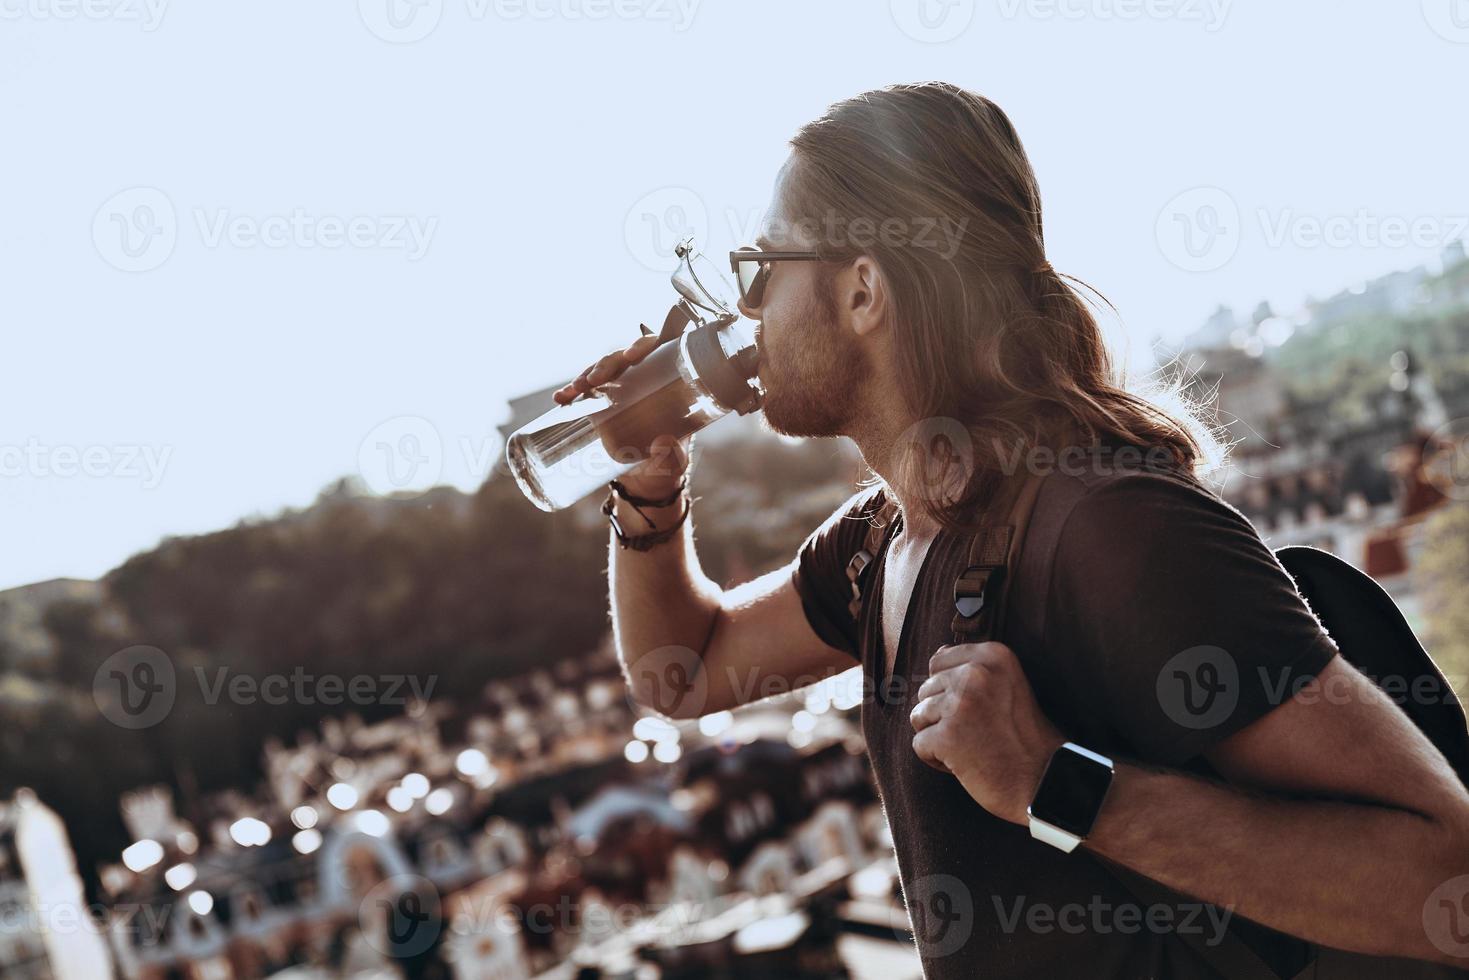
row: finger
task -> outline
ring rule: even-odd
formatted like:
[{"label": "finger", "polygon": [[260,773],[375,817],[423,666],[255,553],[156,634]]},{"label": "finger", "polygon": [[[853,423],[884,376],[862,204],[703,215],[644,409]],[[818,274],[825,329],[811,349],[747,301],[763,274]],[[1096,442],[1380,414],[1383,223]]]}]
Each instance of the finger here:
[{"label": "finger", "polygon": [[627,365],[622,352],[618,351],[605,355],[595,363],[585,377],[588,384],[595,387],[619,376]]},{"label": "finger", "polygon": [[939,673],[970,662],[975,658],[976,644],[960,644],[940,647],[929,660],[929,673],[931,677]]},{"label": "finger", "polygon": [[575,378],[565,386],[563,390],[568,389],[578,395],[586,393],[591,390],[591,386],[588,382],[588,378],[596,365],[591,365],[586,368]]},{"label": "finger", "polygon": [[951,690],[950,680],[952,671],[944,671],[937,674],[932,674],[920,685],[915,699],[919,701]]},{"label": "finger", "polygon": [[941,647],[930,659],[929,667],[930,675],[968,663],[992,667],[1014,656],[1006,645],[993,641],[987,641],[976,644],[960,644]]},{"label": "finger", "polygon": [[946,706],[944,702],[945,694],[934,697],[930,697],[920,701],[910,713],[910,722],[917,733],[936,724],[943,719]]},{"label": "finger", "polygon": [[937,751],[938,740],[937,729],[930,728],[916,734],[913,741],[913,748],[915,753],[921,761],[943,773],[952,774],[950,769],[938,758]]},{"label": "finger", "polygon": [[585,376],[591,370],[589,368],[580,375],[565,384],[554,393],[553,397],[563,404],[567,403],[591,391],[590,386],[585,383]]},{"label": "finger", "polygon": [[642,362],[649,354],[660,346],[659,339],[656,335],[650,335],[637,339],[623,351],[623,357],[628,365],[636,364]]}]

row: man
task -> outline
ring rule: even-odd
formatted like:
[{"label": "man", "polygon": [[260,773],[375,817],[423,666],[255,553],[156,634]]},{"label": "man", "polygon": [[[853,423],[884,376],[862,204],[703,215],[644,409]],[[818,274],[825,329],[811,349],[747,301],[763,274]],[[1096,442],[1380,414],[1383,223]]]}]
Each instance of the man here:
[{"label": "man", "polygon": [[[1237,974],[1237,943],[1281,977],[1306,967],[1313,943],[1353,952],[1466,965],[1425,929],[1425,904],[1446,881],[1469,870],[1469,798],[1445,759],[1373,684],[1346,663],[1251,525],[1198,481],[1210,440],[1188,417],[1120,388],[1090,311],[1045,259],[1037,182],[1012,125],[993,102],[947,84],[893,86],[840,103],[798,133],[763,224],[760,251],[787,253],[741,269],[742,313],[758,322],[766,422],[779,433],[852,439],[882,483],[855,496],[810,537],[790,566],[726,592],[701,573],[681,482],[689,447],[663,438],[649,461],[624,480],[614,508],[628,540],[610,549],[615,638],[635,697],[678,717],[710,713],[863,664],[868,684],[862,725],[892,831],[924,969],[929,977],[1212,977]],[[1007,618],[998,642],[951,645],[952,587],[970,527],[1048,453],[1085,445],[1089,465],[1049,468],[1040,491],[1070,500],[1049,573],[1023,596],[1031,615]],[[881,504],[897,509],[853,617],[847,567]],[[1179,673],[1230,700],[1222,714],[1202,725],[1170,703],[1165,683]],[[652,336],[601,360],[557,395],[564,402],[611,380],[657,346]],[[691,697],[669,707],[662,672],[641,667],[678,662]],[[933,445],[958,446],[959,480],[933,480]],[[1027,815],[1030,808],[1083,810],[1067,829]],[[1149,879],[1165,887],[1161,901],[1134,891]]]}]

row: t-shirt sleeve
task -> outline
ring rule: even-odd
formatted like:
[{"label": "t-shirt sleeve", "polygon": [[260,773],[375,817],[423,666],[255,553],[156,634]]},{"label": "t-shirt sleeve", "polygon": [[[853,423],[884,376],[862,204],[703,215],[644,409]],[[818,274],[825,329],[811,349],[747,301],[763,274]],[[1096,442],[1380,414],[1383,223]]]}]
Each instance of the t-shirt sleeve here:
[{"label": "t-shirt sleeve", "polygon": [[1138,474],[1098,485],[1079,500],[1067,518],[1057,547],[1047,614],[1047,648],[1062,651],[1090,692],[1087,700],[1138,759],[1176,767],[1248,725],[1288,699],[1323,668],[1338,650],[1287,574],[1245,516],[1203,487],[1160,475]]},{"label": "t-shirt sleeve", "polygon": [[812,629],[824,642],[860,661],[857,624],[849,609],[852,593],[846,570],[852,557],[863,548],[870,524],[869,517],[881,504],[881,489],[872,488],[853,495],[810,535],[799,549],[792,573],[792,580]]}]

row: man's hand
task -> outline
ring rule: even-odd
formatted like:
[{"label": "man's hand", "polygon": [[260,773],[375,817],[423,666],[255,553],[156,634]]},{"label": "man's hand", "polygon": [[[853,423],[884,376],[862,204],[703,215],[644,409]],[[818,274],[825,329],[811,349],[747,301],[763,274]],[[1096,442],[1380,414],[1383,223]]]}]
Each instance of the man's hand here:
[{"label": "man's hand", "polygon": [[1017,658],[1009,647],[997,641],[941,647],[930,660],[930,676],[918,690],[918,701],[909,718],[916,732],[912,748],[922,761],[956,776],[971,796],[990,813],[1023,826],[1027,821],[1026,810],[1052,753],[1066,741],[1041,711]]},{"label": "man's hand", "polygon": [[[693,435],[680,439],[670,436],[658,436],[648,448],[648,457],[620,480],[630,493],[645,498],[663,499],[673,493],[689,467]],[[640,363],[662,344],[656,334],[646,333],[626,348],[608,353],[590,365],[574,379],[553,393],[556,404],[565,405],[594,393],[599,387],[615,380],[631,367]],[[674,504],[663,514],[649,513],[656,521],[659,516],[676,519],[681,512],[681,505]],[[627,515],[619,505],[619,516],[627,520]]]},{"label": "man's hand", "polygon": [[642,336],[624,349],[613,351],[591,364],[572,381],[563,386],[552,395],[557,404],[568,404],[577,398],[590,394],[599,386],[617,378],[630,367],[641,362],[661,344],[657,335],[648,334]]}]

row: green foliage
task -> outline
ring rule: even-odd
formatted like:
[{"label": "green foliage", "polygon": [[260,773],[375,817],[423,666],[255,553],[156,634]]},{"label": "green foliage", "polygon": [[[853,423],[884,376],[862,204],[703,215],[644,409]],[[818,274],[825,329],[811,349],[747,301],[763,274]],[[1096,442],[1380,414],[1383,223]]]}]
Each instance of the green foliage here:
[{"label": "green foliage", "polygon": [[1412,349],[1440,390],[1456,391],[1469,382],[1469,309],[1454,307],[1425,314],[1401,317],[1365,317],[1328,326],[1322,330],[1297,333],[1267,356],[1273,369],[1287,380],[1291,394],[1304,402],[1330,401],[1333,414],[1350,419],[1366,417],[1368,402],[1385,390],[1390,356],[1399,349]]},{"label": "green foliage", "polygon": [[1427,626],[1426,645],[1440,667],[1454,685],[1461,699],[1469,698],[1469,603],[1464,602],[1469,593],[1469,502],[1459,501],[1440,510],[1429,518],[1424,530],[1425,544],[1416,569]]}]

